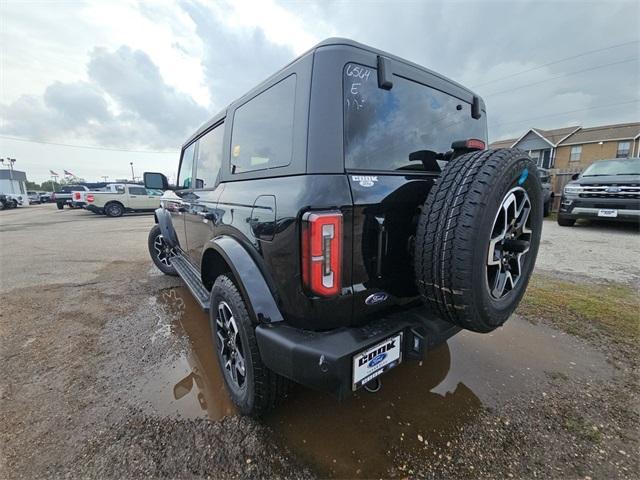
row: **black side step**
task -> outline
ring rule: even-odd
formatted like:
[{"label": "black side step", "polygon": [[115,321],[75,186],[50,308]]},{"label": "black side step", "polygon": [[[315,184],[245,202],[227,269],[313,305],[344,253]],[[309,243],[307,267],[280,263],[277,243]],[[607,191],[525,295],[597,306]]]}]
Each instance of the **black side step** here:
[{"label": "black side step", "polygon": [[171,264],[185,283],[194,297],[203,309],[208,312],[209,310],[209,301],[210,295],[209,291],[205,288],[200,279],[200,275],[196,268],[182,255],[178,255],[171,258]]}]

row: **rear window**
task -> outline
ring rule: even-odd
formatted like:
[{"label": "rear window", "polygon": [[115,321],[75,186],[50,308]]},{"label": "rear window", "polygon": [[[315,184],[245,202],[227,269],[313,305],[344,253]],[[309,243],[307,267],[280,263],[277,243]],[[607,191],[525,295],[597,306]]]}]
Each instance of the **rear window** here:
[{"label": "rear window", "polygon": [[74,191],[84,191],[84,187],[82,186],[72,185],[74,186],[64,186],[60,188],[60,192],[63,193],[70,193]]},{"label": "rear window", "polygon": [[343,73],[345,164],[346,169],[369,170],[424,170],[421,162],[409,161],[410,153],[426,149],[441,153],[451,150],[451,142],[473,138],[486,141],[486,122],[484,114],[479,120],[471,118],[471,104],[445,93],[394,74],[392,90],[385,90],[378,87],[376,69],[351,63],[346,65]]}]

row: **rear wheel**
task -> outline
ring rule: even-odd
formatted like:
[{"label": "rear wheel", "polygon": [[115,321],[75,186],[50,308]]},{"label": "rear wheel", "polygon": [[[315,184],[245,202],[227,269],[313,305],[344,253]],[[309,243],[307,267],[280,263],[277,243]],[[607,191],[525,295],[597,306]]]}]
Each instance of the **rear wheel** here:
[{"label": "rear wheel", "polygon": [[478,332],[489,332],[502,325],[516,308],[526,289],[536,259],[542,225],[543,206],[541,185],[537,173],[536,166],[524,152],[512,148],[469,153],[453,160],[447,165],[426,199],[417,230],[415,255],[417,284],[424,300],[441,317],[463,328]]},{"label": "rear wheel", "polygon": [[58,209],[61,210],[64,208],[64,203],[60,202],[56,202],[58,203],[56,204]]},{"label": "rear wheel", "polygon": [[550,199],[550,200],[544,203],[543,211],[543,215],[544,217],[548,217],[551,211],[551,207],[552,199]]},{"label": "rear wheel", "polygon": [[164,239],[161,232],[160,226],[157,223],[151,230],[148,237],[148,246],[149,252],[154,263],[162,272],[168,275],[176,276],[177,272],[171,263],[171,259],[176,255],[174,249],[169,246]]},{"label": "rear wheel", "polygon": [[117,202],[111,202],[106,205],[104,209],[107,216],[114,217],[118,217],[122,216],[124,212],[124,208],[123,205]]},{"label": "rear wheel", "polygon": [[287,393],[289,381],[268,369],[261,360],[253,326],[243,299],[232,280],[225,275],[221,275],[216,279],[211,293],[210,324],[219,365],[228,390],[232,399],[242,413],[246,415],[259,415],[273,408]]}]

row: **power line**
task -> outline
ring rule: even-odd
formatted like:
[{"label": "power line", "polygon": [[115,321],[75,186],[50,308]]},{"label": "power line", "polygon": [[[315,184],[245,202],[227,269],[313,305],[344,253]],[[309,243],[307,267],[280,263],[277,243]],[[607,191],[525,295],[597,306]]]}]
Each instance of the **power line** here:
[{"label": "power line", "polygon": [[478,87],[483,86],[526,73],[540,69],[548,66],[553,65],[577,58],[600,52],[609,50],[620,47],[639,43],[640,41],[637,40],[613,45],[599,49],[584,52],[571,56],[563,58],[550,62],[534,67],[498,78],[470,87],[474,89]]},{"label": "power line", "polygon": [[499,95],[521,89],[527,87],[536,85],[557,79],[566,77],[585,72],[620,64],[634,62],[638,61],[638,57],[632,57],[627,59],[615,62],[599,65],[592,67],[559,75],[535,82],[518,86],[510,89],[497,92],[489,94],[483,96],[486,98]]},{"label": "power line", "polygon": [[568,111],[560,112],[552,114],[535,117],[513,121],[490,125],[490,128],[494,128],[499,127],[504,125],[508,125],[518,123],[524,123],[540,119],[547,118],[586,111],[597,109],[610,107],[628,104],[636,103],[640,102],[640,98],[634,100],[621,102],[602,105],[580,109]]},{"label": "power line", "polygon": [[109,151],[123,152],[140,153],[165,154],[174,154],[178,152],[178,150],[168,151],[146,150],[123,149],[104,147],[61,143],[38,140],[32,140],[9,136],[0,135],[0,138],[22,142],[43,144],[67,147]]}]

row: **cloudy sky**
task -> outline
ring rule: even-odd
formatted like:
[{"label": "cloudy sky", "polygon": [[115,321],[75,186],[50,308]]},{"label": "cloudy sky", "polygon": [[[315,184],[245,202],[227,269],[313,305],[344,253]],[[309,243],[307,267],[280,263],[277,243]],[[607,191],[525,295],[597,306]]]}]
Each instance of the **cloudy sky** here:
[{"label": "cloudy sky", "polygon": [[484,97],[488,110],[490,140],[520,135],[528,127],[548,128],[640,121],[640,2],[504,1],[389,2],[341,1],[296,2],[271,0],[249,1],[70,1],[0,0],[0,156],[17,158],[16,169],[25,170],[30,180],[41,181],[49,179],[49,168],[59,173],[64,168],[92,182],[105,175],[112,179],[131,176],[130,161],[137,176],[147,169],[175,174],[179,145],[207,118],[322,39],[333,36],[348,37],[414,61],[474,89]]}]

